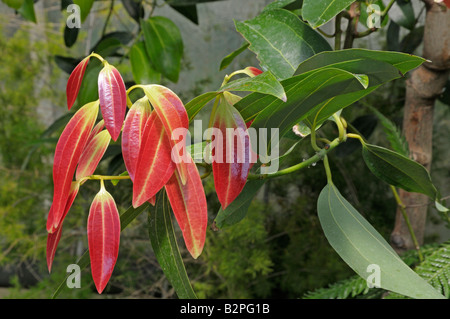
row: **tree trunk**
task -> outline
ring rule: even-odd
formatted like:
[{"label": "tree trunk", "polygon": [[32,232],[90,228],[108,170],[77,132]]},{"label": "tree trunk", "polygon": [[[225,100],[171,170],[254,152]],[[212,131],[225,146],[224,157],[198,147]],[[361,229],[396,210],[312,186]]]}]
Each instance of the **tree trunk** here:
[{"label": "tree trunk", "polygon": [[[437,96],[441,94],[449,77],[450,71],[450,10],[441,4],[437,4],[432,0],[426,1],[427,9],[423,47],[423,57],[430,60],[412,72],[406,83],[406,97],[404,109],[403,132],[409,144],[411,158],[423,165],[429,170],[432,158],[433,109]],[[400,190],[400,197],[404,205],[419,244],[423,244],[427,212],[429,200],[425,195]],[[395,225],[391,237],[391,244],[399,253],[415,248],[411,236],[400,209],[397,209]]]}]

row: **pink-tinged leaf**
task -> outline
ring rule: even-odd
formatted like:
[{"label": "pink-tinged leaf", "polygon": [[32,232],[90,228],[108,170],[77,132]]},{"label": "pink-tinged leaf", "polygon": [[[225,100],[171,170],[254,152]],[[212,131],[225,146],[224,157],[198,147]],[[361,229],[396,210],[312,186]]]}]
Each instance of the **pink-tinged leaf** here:
[{"label": "pink-tinged leaf", "polygon": [[160,189],[164,186],[173,174],[176,167],[174,163],[171,159],[171,149],[168,137],[161,120],[156,112],[152,112],[145,126],[134,179],[133,184],[133,207],[138,207],[155,196]]},{"label": "pink-tinged leaf", "polygon": [[153,206],[155,206],[156,200],[156,196],[154,196],[147,201]]},{"label": "pink-tinged leaf", "polygon": [[[57,246],[60,240],[62,231],[63,221],[71,207],[78,193],[79,189],[80,183],[76,182],[72,182],[70,192],[65,208],[64,214],[61,221],[59,226],[54,233],[48,233],[47,238],[47,242],[46,255],[48,270],[50,274],[52,266]],[[49,214],[52,214],[52,209],[51,207]]]},{"label": "pink-tinged leaf", "polygon": [[69,77],[66,88],[66,92],[68,109],[70,110],[74,103],[78,95],[82,80],[88,63],[90,58],[90,55],[81,61],[74,69]]},{"label": "pink-tinged leaf", "polygon": [[264,72],[258,69],[259,68],[252,67],[248,67],[244,69],[244,72],[251,77],[257,76],[258,75]]},{"label": "pink-tinged leaf", "polygon": [[186,153],[180,155],[180,151],[179,145],[186,142],[185,141],[189,126],[189,119],[185,108],[182,102],[174,92],[164,86],[158,85],[147,85],[142,87],[145,93],[162,122],[169,138],[170,144],[174,152],[172,152],[172,159],[176,164],[176,168],[179,172],[183,185],[186,181],[187,176],[186,157]]},{"label": "pink-tinged leaf", "polygon": [[104,121],[103,119],[96,124],[92,130],[88,139],[88,143],[101,131],[105,128]]},{"label": "pink-tinged leaf", "polygon": [[105,123],[106,128],[109,132],[113,140],[116,141],[120,134],[126,113],[127,101],[126,89],[122,78],[118,70],[113,66],[107,63],[99,73],[98,82],[99,96],[101,112]]},{"label": "pink-tinged leaf", "polygon": [[250,144],[250,138],[247,130],[247,126],[239,112],[224,99],[222,99],[214,116],[213,126],[215,129],[213,132],[214,138],[211,142],[212,152],[212,167],[216,192],[223,209],[225,209],[241,192],[246,182],[253,160],[252,150]]},{"label": "pink-tinged leaf", "polygon": [[95,197],[91,205],[88,218],[87,229],[88,243],[91,266],[91,273],[98,293],[101,294],[108,282],[113,271],[118,256],[120,240],[120,220],[118,211],[114,200],[110,193],[108,193],[102,184],[102,187]]},{"label": "pink-tinged leaf", "polygon": [[124,162],[129,175],[132,181],[134,181],[135,172],[143,135],[143,133],[146,122],[150,116],[151,112],[151,107],[147,98],[143,97],[135,102],[129,110],[126,117],[123,128],[121,145]]},{"label": "pink-tinged leaf", "polygon": [[96,120],[98,113],[98,101],[86,104],[75,113],[64,129],[60,137],[56,146],[53,167],[53,178],[54,190],[52,206],[52,211],[47,220],[47,231],[53,233],[58,227],[63,216],[66,203],[70,193],[71,183],[78,163]]},{"label": "pink-tinged leaf", "polygon": [[173,211],[176,219],[179,225],[183,235],[184,241],[188,250],[195,260],[202,252],[205,241],[207,225],[207,205],[206,198],[201,179],[195,163],[191,161],[187,165],[187,179],[185,185],[182,184],[181,179],[177,170],[175,170],[173,175],[165,186],[166,191]]},{"label": "pink-tinged leaf", "polygon": [[84,177],[92,175],[97,167],[107,148],[110,142],[111,138],[110,134],[105,130],[99,133],[90,140],[86,146],[80,158],[76,173],[76,180],[80,180]]}]

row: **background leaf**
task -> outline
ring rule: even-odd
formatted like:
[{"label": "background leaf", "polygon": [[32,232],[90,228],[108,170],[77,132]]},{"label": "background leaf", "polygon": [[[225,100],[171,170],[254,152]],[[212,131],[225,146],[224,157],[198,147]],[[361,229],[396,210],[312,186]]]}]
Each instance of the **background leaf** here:
[{"label": "background leaf", "polygon": [[147,20],[141,22],[141,27],[143,31],[146,50],[156,70],[173,82],[177,82],[178,80],[183,52],[183,43],[180,31],[176,25],[169,19],[165,17],[151,17]]},{"label": "background leaf", "polygon": [[437,191],[431,180],[431,178],[427,170],[420,164],[400,154],[385,148],[378,146],[364,143],[362,152],[365,163],[374,175],[389,184],[403,189],[409,192],[415,192],[424,194],[435,200],[437,195]]},{"label": "background leaf", "polygon": [[351,0],[304,0],[302,8],[302,15],[305,20],[314,28],[319,27],[329,21],[333,18],[339,13],[346,8],[355,1]]},{"label": "background leaf", "polygon": [[380,287],[389,290],[414,298],[423,299],[443,299],[444,297],[405,264],[386,241],[342,196],[333,184],[329,184],[321,191],[318,201],[318,214],[321,225],[330,244],[340,256],[357,274],[366,280],[371,273],[368,269],[368,265],[378,265],[380,272]]},{"label": "background leaf", "polygon": [[171,284],[174,288],[177,294],[180,299],[195,299],[197,298],[188,278],[178,246],[177,241],[173,227],[170,206],[167,196],[164,192],[160,192],[157,196],[155,206],[149,208],[148,221],[148,227],[149,235],[152,247],[158,261],[164,273]]},{"label": "background leaf", "polygon": [[129,55],[133,78],[136,83],[145,84],[152,84],[159,83],[161,78],[161,74],[155,70],[150,62],[150,59],[145,48],[145,43],[141,41],[136,43],[131,47]]},{"label": "background leaf", "polygon": [[293,75],[301,62],[319,52],[324,51],[331,50],[330,46],[323,37],[298,18],[295,14],[283,9],[276,9],[264,12],[253,19],[242,22],[235,21],[236,28],[250,44],[249,49],[255,52],[263,69],[272,71],[275,76],[280,79],[285,79]]}]

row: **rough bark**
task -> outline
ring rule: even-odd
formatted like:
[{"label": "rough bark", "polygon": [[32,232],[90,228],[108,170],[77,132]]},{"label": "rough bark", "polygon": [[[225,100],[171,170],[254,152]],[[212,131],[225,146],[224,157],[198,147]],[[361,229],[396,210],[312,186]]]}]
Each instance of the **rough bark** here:
[{"label": "rough bark", "polygon": [[[433,110],[436,99],[442,92],[449,77],[450,71],[450,10],[430,0],[426,2],[427,9],[423,47],[423,57],[430,60],[412,72],[406,83],[406,96],[404,108],[403,131],[409,144],[411,158],[422,164],[429,170],[432,159]],[[400,197],[404,205],[419,244],[423,244],[429,199],[423,195],[415,193],[410,193],[400,190]],[[415,248],[407,226],[399,208],[396,213],[396,221],[391,237],[391,244],[399,253]]]}]

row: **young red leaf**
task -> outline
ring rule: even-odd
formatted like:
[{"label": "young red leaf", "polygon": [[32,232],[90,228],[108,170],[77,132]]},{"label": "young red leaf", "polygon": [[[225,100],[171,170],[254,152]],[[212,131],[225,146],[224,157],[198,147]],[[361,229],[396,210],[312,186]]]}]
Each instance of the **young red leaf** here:
[{"label": "young red leaf", "polygon": [[225,209],[241,192],[246,182],[249,171],[252,165],[252,152],[250,144],[250,138],[247,130],[247,126],[239,112],[223,98],[214,115],[213,127],[217,129],[213,131],[214,138],[212,141],[212,167],[216,192],[223,209]]},{"label": "young red leaf", "polygon": [[187,176],[186,158],[186,154],[181,155],[179,151],[179,145],[185,143],[186,136],[189,126],[189,119],[185,108],[182,102],[174,92],[164,86],[158,85],[147,85],[142,88],[162,122],[169,138],[170,145],[174,151],[172,154],[172,159],[176,164],[176,168],[179,172],[183,185],[186,181]]},{"label": "young red leaf", "polygon": [[174,163],[171,159],[171,149],[169,139],[165,130],[162,122],[156,112],[152,112],[145,126],[137,163],[135,175],[133,183],[133,207],[138,207],[155,196],[158,191],[167,183],[176,168]]},{"label": "young red leaf", "polygon": [[118,211],[114,200],[110,193],[105,190],[103,183],[101,189],[96,195],[91,205],[88,218],[87,229],[88,243],[91,266],[91,273],[98,293],[101,294],[108,282],[113,271],[118,256],[120,239],[120,220]]},{"label": "young red leaf", "polygon": [[[59,226],[54,233],[48,233],[47,238],[47,242],[46,255],[48,270],[50,274],[52,266],[57,246],[60,240],[62,231],[63,221],[71,207],[78,193],[80,184],[79,182],[72,182],[69,196],[66,204],[64,213],[61,221]],[[51,207],[49,214],[52,214],[52,209]]]},{"label": "young red leaf", "polygon": [[86,146],[80,158],[76,173],[76,180],[80,180],[84,177],[92,175],[97,167],[107,148],[110,142],[111,138],[110,134],[105,130],[99,133],[90,140]]},{"label": "young red leaf", "polygon": [[77,97],[86,68],[90,58],[90,55],[81,61],[74,69],[70,75],[67,83],[66,90],[67,101],[68,109],[70,110],[74,103]]},{"label": "young red leaf", "polygon": [[49,214],[47,221],[47,231],[51,233],[57,229],[63,216],[66,203],[70,193],[71,183],[79,160],[84,149],[98,114],[98,101],[86,104],[78,110],[68,123],[62,133],[56,146],[53,167],[53,178],[54,190],[52,206],[52,214]]},{"label": "young red leaf", "polygon": [[102,70],[99,72],[98,82],[99,96],[101,112],[105,123],[106,128],[115,142],[118,138],[121,131],[125,116],[127,103],[127,99],[126,90],[123,79],[117,69],[113,66],[106,63]]},{"label": "young red leaf", "polygon": [[102,131],[105,126],[104,124],[104,120],[103,119],[97,123],[92,130],[89,136],[88,140],[87,144],[88,143],[101,131]]},{"label": "young red leaf", "polygon": [[134,181],[135,172],[143,135],[145,125],[151,113],[151,107],[147,98],[143,97],[135,102],[129,110],[126,117],[123,127],[122,136],[122,153],[125,165],[125,166],[132,181]]},{"label": "young red leaf", "polygon": [[258,69],[259,68],[252,67],[248,67],[244,69],[244,72],[251,77],[257,76],[258,75],[264,72]]},{"label": "young red leaf", "polygon": [[205,242],[207,223],[207,207],[206,198],[201,179],[195,163],[191,160],[187,165],[187,179],[184,186],[177,170],[175,170],[173,175],[165,186],[166,191],[176,219],[181,229],[186,246],[192,257],[196,259],[201,254]]}]

